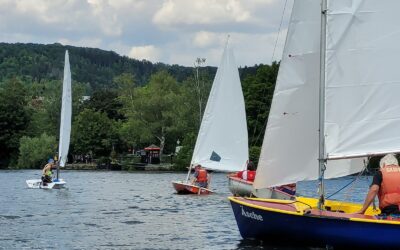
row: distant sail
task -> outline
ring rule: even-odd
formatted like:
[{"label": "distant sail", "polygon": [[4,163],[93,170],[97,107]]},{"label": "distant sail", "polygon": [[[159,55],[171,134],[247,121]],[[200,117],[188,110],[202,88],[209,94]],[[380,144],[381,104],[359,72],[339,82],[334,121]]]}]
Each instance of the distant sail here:
[{"label": "distant sail", "polygon": [[68,50],[65,54],[64,76],[63,80],[62,97],[61,120],[60,125],[59,152],[60,166],[64,167],[67,161],[68,152],[69,148],[70,140],[71,127],[72,105],[72,100],[71,79],[71,75]]},{"label": "distant sail", "polygon": [[242,170],[246,167],[246,163],[248,159],[248,137],[245,106],[238,69],[236,65],[232,49],[226,45],[221,62],[216,74],[208,100],[197,139],[191,163],[194,165],[199,164],[208,169],[223,171],[237,171]]}]

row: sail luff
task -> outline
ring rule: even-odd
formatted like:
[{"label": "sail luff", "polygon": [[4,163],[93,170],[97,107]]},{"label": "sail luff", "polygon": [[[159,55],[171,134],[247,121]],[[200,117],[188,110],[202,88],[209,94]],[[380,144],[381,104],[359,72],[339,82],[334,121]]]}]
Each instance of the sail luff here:
[{"label": "sail luff", "polygon": [[204,113],[192,158],[191,164],[195,165],[199,164],[208,169],[222,171],[238,171],[245,168],[248,157],[248,138],[244,99],[241,86],[238,69],[235,62],[232,49],[226,44],[223,54],[220,65],[215,76]]},{"label": "sail luff", "polygon": [[72,104],[71,75],[68,50],[65,53],[65,60],[63,81],[62,94],[62,98],[61,117],[60,126],[59,149],[59,158],[60,162],[59,163],[61,167],[64,167],[67,160],[68,153],[70,140],[72,108]]}]

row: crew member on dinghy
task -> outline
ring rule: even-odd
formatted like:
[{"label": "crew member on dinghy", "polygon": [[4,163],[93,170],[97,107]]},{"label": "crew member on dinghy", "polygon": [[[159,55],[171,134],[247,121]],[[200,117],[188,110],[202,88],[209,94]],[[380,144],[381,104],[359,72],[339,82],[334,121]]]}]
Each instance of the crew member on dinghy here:
[{"label": "crew member on dinghy", "polygon": [[197,165],[195,168],[194,179],[194,185],[204,188],[208,188],[208,182],[209,178],[207,170],[201,167],[201,165]]},{"label": "crew member on dinghy", "polygon": [[255,169],[256,170],[254,165],[252,161],[249,161],[247,165],[247,170],[243,170],[236,173],[234,173],[229,176],[232,176],[237,177],[247,181],[253,182],[255,178],[256,173]]},{"label": "crew member on dinghy", "polygon": [[365,200],[363,207],[358,213],[364,214],[364,213],[368,208],[373,201],[376,195],[378,195],[379,203],[379,207],[382,214],[390,215],[391,214],[400,214],[399,205],[400,207],[400,167],[396,158],[393,154],[386,154],[380,161],[380,171],[377,172],[374,177],[368,193]]},{"label": "crew member on dinghy", "polygon": [[42,171],[42,176],[41,178],[44,186],[48,185],[46,184],[52,182],[52,171],[51,171],[54,166],[54,161],[51,157],[48,161],[48,162],[44,167]]}]

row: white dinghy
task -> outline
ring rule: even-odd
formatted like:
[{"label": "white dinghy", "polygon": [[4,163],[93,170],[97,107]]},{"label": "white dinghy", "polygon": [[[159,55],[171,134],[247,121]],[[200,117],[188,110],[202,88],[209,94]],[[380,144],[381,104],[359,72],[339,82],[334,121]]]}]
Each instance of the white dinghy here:
[{"label": "white dinghy", "polygon": [[58,158],[59,160],[57,166],[56,178],[53,179],[51,183],[43,184],[41,179],[27,180],[26,182],[29,188],[41,188],[45,189],[62,188],[66,183],[64,180],[59,178],[60,172],[60,167],[64,167],[67,161],[67,157],[69,148],[70,140],[71,127],[72,105],[71,73],[69,59],[69,55],[67,50],[65,53],[64,77],[63,80],[62,101],[61,116],[60,128],[59,151]]}]

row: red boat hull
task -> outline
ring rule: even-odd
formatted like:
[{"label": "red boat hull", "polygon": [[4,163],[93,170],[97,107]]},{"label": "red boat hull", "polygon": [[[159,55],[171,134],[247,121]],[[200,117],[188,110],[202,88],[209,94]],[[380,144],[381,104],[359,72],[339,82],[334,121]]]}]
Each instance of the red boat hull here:
[{"label": "red boat hull", "polygon": [[177,192],[179,194],[193,194],[204,195],[213,193],[213,191],[209,189],[200,187],[198,186],[187,183],[179,182],[172,182],[174,188]]}]

